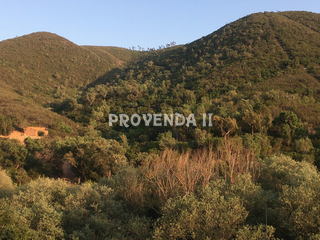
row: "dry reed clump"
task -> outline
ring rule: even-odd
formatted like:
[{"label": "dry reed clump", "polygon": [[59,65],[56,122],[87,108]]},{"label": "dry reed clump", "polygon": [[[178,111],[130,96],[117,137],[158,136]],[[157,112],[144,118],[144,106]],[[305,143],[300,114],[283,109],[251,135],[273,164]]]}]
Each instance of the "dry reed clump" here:
[{"label": "dry reed clump", "polygon": [[220,144],[215,151],[211,148],[207,149],[200,149],[193,152],[190,151],[182,152],[170,149],[165,149],[159,154],[148,160],[140,169],[142,177],[145,181],[145,186],[149,186],[154,195],[157,205],[163,206],[168,199],[181,195],[184,195],[196,191],[198,187],[205,187],[210,181],[223,178],[234,184],[237,174],[250,173],[254,179],[257,177],[258,169],[257,158],[252,151],[243,147],[235,141],[228,139]]}]

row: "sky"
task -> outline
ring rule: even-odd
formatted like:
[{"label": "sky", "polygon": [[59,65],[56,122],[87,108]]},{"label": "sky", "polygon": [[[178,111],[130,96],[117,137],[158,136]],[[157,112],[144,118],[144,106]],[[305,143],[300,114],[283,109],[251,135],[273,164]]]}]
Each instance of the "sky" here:
[{"label": "sky", "polygon": [[128,48],[140,46],[144,48],[157,48],[168,43],[184,44],[192,42],[217,30],[226,24],[252,13],[268,11],[287,11],[296,10],[320,13],[320,0],[271,0],[267,1],[255,0],[164,0],[160,1],[156,0],[56,0],[0,0],[0,41],[40,31],[55,33],[79,45],[114,46]]}]

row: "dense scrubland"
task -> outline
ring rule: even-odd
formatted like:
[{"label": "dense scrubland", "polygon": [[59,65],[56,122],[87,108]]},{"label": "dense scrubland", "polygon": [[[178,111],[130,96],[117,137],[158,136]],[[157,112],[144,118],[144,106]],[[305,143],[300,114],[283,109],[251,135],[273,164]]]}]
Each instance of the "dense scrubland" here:
[{"label": "dense scrubland", "polygon": [[[48,136],[38,140],[27,138],[23,145],[14,140],[0,139],[0,235],[2,239],[320,239],[320,233],[320,94],[320,15],[308,12],[265,12],[250,15],[231,23],[208,35],[189,44],[148,51],[137,51],[113,47],[78,46],[59,36],[49,33],[37,33],[0,42],[0,102],[0,135],[7,135],[15,129],[21,130],[27,126],[44,126],[50,129]],[[169,114],[180,113],[186,117],[194,113],[197,126],[146,126],[143,122],[138,126],[123,127],[119,123],[109,124],[109,114],[124,114],[131,115],[136,114]],[[202,115],[212,113],[212,126],[202,126]],[[65,174],[66,162],[72,173]]]}]

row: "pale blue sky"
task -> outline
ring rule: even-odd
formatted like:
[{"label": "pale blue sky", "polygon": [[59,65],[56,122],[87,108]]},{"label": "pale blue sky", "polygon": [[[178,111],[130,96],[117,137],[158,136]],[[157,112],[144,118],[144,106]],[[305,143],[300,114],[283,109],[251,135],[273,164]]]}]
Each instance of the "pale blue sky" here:
[{"label": "pale blue sky", "polygon": [[135,0],[63,0],[0,0],[1,13],[0,18],[0,41],[18,36],[40,31],[46,31],[58,34],[79,45],[91,45],[129,47],[133,46],[150,47],[157,47],[174,41],[178,44],[184,44],[193,41],[211,33],[226,24],[249,14],[257,12],[270,11],[302,10],[320,13],[320,0],[271,0],[267,1],[253,0],[224,0],[220,1],[210,0]]}]

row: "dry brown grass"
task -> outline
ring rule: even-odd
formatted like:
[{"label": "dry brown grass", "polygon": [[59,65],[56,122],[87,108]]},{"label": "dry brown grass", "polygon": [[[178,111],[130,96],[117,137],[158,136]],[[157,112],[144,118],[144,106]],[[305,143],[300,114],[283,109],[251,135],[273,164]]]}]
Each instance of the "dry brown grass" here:
[{"label": "dry brown grass", "polygon": [[196,191],[198,187],[206,186],[209,182],[221,178],[234,183],[237,175],[240,174],[249,173],[255,178],[257,175],[258,164],[255,155],[236,141],[227,138],[214,152],[212,148],[197,150],[193,152],[189,151],[181,153],[175,150],[167,149],[152,158],[152,160],[147,161],[141,169],[141,172],[146,186],[150,186],[151,190],[156,196],[156,205],[163,206],[168,199],[181,195],[184,195]]}]

